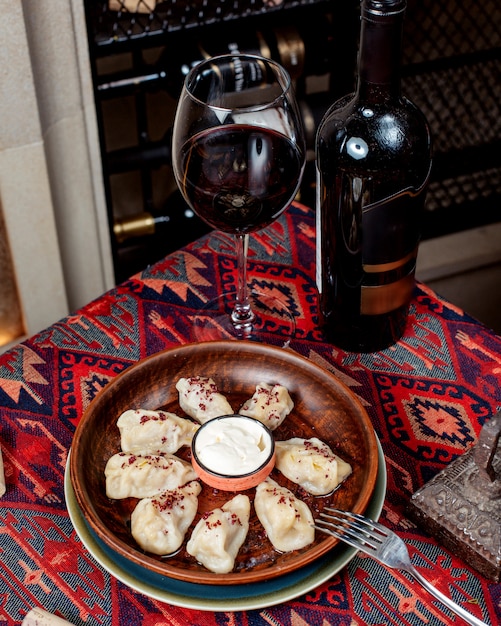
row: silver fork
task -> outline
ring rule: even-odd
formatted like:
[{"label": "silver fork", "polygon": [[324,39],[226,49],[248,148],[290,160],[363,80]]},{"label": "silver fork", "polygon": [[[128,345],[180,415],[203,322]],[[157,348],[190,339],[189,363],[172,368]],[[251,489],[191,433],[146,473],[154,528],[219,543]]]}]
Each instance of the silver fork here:
[{"label": "silver fork", "polygon": [[361,515],[327,507],[326,506],[315,521],[314,528],[335,537],[355,548],[364,552],[387,567],[406,571],[430,593],[442,603],[468,623],[474,626],[488,626],[486,623],[475,617],[436,588],[425,578],[418,571],[411,562],[408,550],[403,540],[397,535],[383,525]]}]

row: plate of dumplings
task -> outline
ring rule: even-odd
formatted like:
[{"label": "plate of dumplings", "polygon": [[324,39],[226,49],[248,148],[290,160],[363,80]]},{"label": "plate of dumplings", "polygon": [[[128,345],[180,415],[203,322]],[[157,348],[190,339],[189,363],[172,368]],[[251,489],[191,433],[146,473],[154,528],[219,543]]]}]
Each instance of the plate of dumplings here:
[{"label": "plate of dumplings", "polygon": [[[115,377],[88,405],[75,432],[69,462],[69,474],[77,505],[90,529],[114,552],[140,566],[173,579],[209,585],[233,585],[259,582],[289,573],[325,555],[337,545],[337,541],[314,530],[311,524],[326,505],[363,514],[372,497],[378,472],[378,443],[370,419],[357,397],[328,370],[290,350],[243,341],[223,341],[184,345],[160,352],[142,360]],[[218,490],[202,482],[191,464],[191,441],[200,426],[213,418],[229,414],[248,416],[265,424],[273,436],[276,457],[271,473],[254,488],[239,492]]]}]

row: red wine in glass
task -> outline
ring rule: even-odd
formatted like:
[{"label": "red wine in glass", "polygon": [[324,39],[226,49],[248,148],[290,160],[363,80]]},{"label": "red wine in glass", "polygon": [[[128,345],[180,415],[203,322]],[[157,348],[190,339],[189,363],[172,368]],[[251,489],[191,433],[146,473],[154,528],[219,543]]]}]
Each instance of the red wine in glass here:
[{"label": "red wine in glass", "polygon": [[287,336],[284,346],[294,334],[295,320],[285,302],[269,293],[281,291],[281,285],[271,282],[266,295],[247,288],[246,261],[249,234],[269,226],[289,206],[299,187],[305,163],[305,142],[301,117],[289,75],[282,66],[269,59],[252,55],[229,54],[210,58],[193,68],[185,80],[178,104],[174,123],[172,150],[174,174],[181,193],[196,214],[214,228],[234,235],[237,261],[236,288],[232,291],[224,288],[222,294],[208,301],[193,317],[193,339],[200,341],[229,338],[262,341],[274,340],[265,328],[279,329],[271,334]]},{"label": "red wine in glass", "polygon": [[294,190],[302,169],[302,155],[296,144],[275,130],[260,128],[248,125],[230,125],[207,130],[191,138],[182,149],[184,153],[182,187],[185,195],[196,214],[214,228],[225,232],[246,234],[263,228],[276,219],[292,199],[291,194]]}]

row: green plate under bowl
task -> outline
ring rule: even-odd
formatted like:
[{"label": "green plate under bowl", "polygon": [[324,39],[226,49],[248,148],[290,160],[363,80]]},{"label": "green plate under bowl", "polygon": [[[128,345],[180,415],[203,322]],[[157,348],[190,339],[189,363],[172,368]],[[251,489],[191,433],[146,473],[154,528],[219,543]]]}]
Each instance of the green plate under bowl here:
[{"label": "green plate under bowl", "polygon": [[[151,598],[180,607],[208,611],[243,611],[261,609],[289,601],[314,589],[337,573],[353,559],[358,551],[346,545],[338,545],[325,555],[297,570],[269,580],[241,585],[227,585],[197,584],[163,576],[129,561],[109,548],[89,527],[77,503],[69,475],[69,456],[64,480],[66,503],[70,518],[76,532],[83,544],[98,563],[108,572],[127,586]],[[381,444],[377,441],[379,462],[376,484],[365,514],[375,520],[379,519],[385,498],[387,474]]]}]

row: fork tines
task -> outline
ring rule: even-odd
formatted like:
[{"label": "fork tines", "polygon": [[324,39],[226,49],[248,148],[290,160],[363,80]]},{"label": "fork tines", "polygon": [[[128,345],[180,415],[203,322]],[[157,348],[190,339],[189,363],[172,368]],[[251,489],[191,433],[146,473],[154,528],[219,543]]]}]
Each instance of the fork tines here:
[{"label": "fork tines", "polygon": [[313,524],[315,528],[337,538],[374,558],[387,567],[399,569],[407,572],[436,598],[468,623],[477,626],[488,626],[485,622],[481,621],[433,586],[412,564],[406,545],[399,536],[379,523],[357,514],[347,512],[336,509],[325,507]]},{"label": "fork tines", "polygon": [[[370,554],[372,551],[376,551],[386,537],[384,528],[368,519],[357,514],[339,510],[326,506],[320,514],[320,518],[315,519],[315,528],[333,536],[358,549],[361,549]],[[381,534],[381,540],[377,537]]]}]

